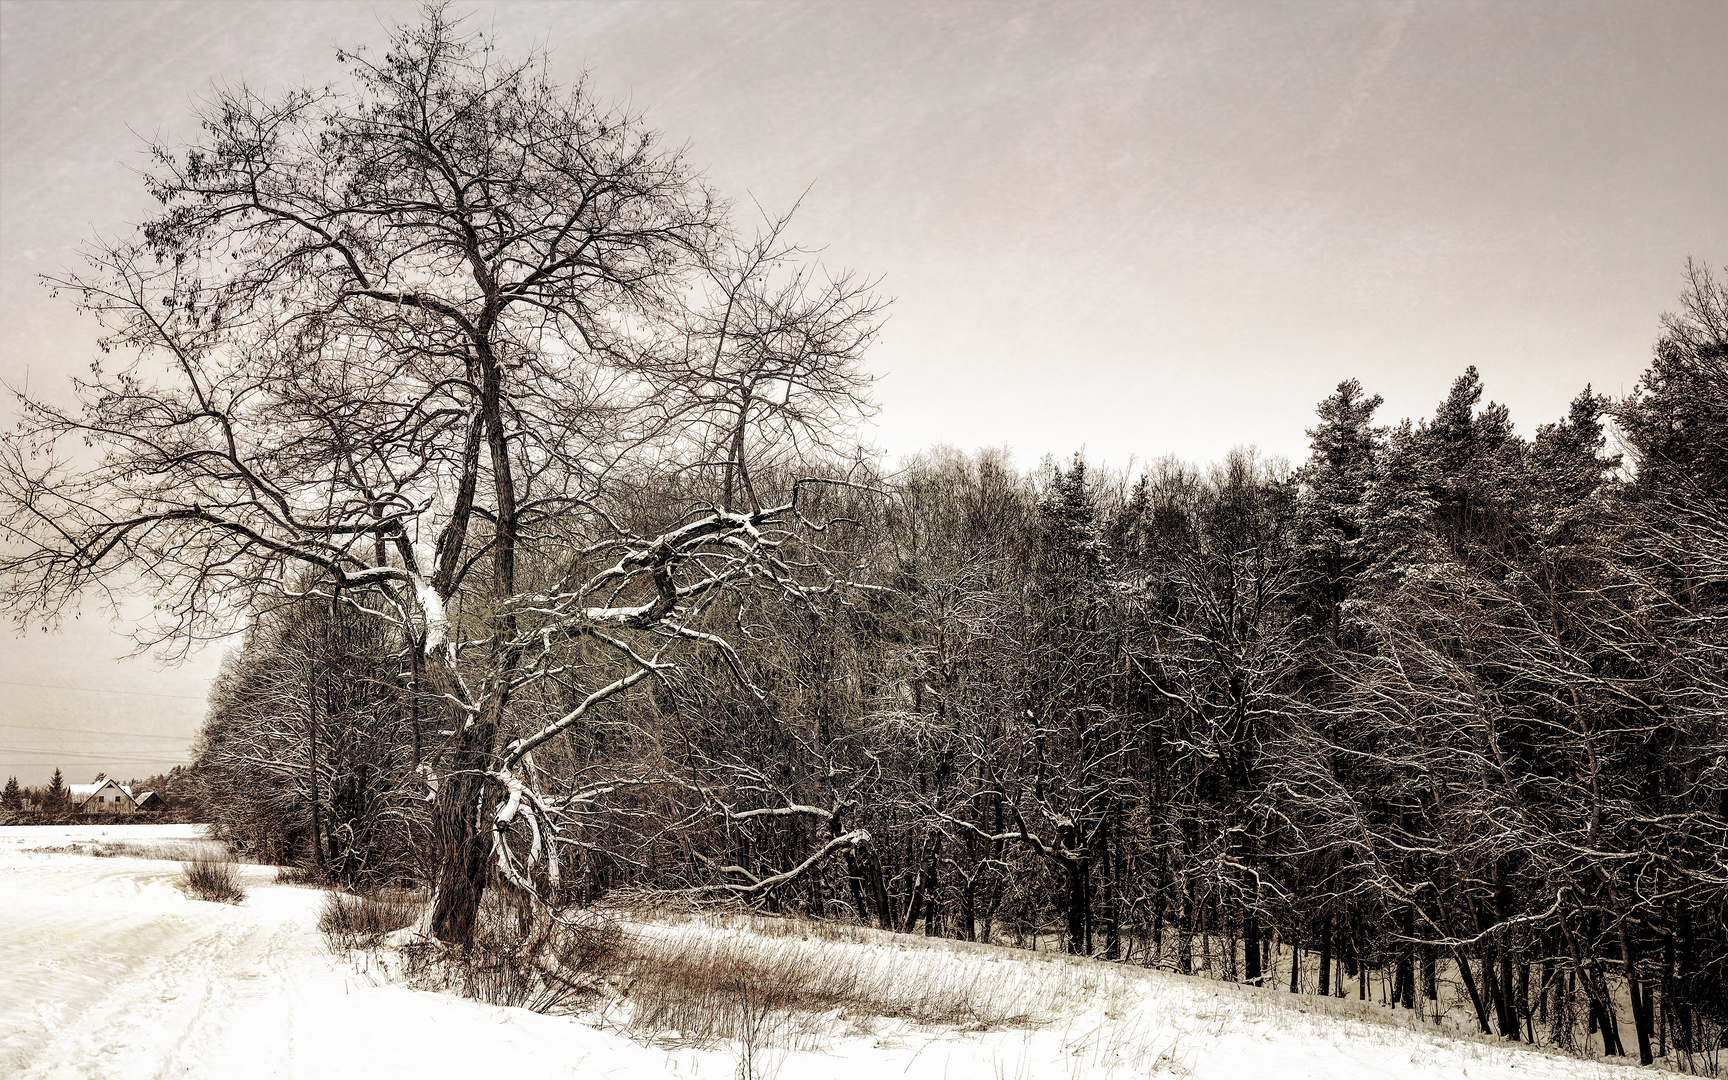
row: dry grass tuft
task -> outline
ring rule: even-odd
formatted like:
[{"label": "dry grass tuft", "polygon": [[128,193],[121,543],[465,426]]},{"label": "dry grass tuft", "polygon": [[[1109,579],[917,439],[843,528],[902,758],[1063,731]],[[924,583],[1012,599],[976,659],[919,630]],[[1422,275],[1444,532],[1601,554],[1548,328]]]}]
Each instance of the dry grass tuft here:
[{"label": "dry grass tuft", "polygon": [[200,853],[182,864],[188,891],[198,899],[215,902],[239,903],[245,899],[246,894],[240,883],[236,864],[226,858]]},{"label": "dry grass tuft", "polygon": [[418,894],[401,890],[381,890],[359,895],[328,892],[317,923],[332,951],[344,952],[359,948],[377,948],[387,936],[412,924],[424,909],[425,899]]}]

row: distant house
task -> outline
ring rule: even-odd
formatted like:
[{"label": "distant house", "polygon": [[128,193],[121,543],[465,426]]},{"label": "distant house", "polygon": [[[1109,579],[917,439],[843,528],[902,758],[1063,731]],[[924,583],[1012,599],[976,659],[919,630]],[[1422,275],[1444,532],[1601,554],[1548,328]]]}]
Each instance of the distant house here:
[{"label": "distant house", "polygon": [[136,794],[135,802],[138,810],[154,812],[164,809],[165,803],[163,798],[150,791]]},{"label": "distant house", "polygon": [[109,778],[98,778],[97,782],[89,784],[74,784],[68,786],[71,803],[76,812],[89,814],[100,813],[132,813],[139,809],[137,800],[128,788]]}]

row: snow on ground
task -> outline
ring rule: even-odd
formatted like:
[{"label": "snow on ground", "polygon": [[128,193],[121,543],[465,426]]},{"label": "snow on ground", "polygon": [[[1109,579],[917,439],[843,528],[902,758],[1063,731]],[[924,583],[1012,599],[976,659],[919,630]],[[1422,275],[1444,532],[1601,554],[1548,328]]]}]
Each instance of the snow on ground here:
[{"label": "snow on ground", "polygon": [[273,867],[242,867],[248,899],[238,906],[195,901],[179,892],[180,865],[172,861],[30,853],[25,849],[83,840],[160,838],[162,826],[74,827],[0,827],[0,1075],[19,1078],[370,1078],[503,1075],[647,1079],[663,1075],[665,1054],[574,1022],[375,983],[363,970],[330,955],[315,925],[321,892],[274,883]]},{"label": "snow on ground", "polygon": [[[237,906],[196,901],[180,892],[178,862],[119,855],[104,857],[38,849],[125,850],[127,844],[196,842],[198,826],[0,827],[0,1075],[23,1078],[343,1078],[507,1076],[715,1080],[741,1075],[743,1045],[694,1047],[671,1031],[637,1043],[618,1033],[628,1005],[601,1015],[602,1026],[408,989],[382,978],[364,953],[333,956],[315,927],[321,892],[276,883],[272,867],[242,867],[248,899]],[[852,942],[812,942],[826,964],[923,964],[919,978],[970,978],[968,967],[990,965],[977,985],[1038,1001],[1046,1021],[1029,1029],[967,1024],[930,1027],[872,1017],[822,1017],[776,1028],[780,1046],[758,1046],[748,1062],[753,1076],[786,1080],[1044,1080],[1085,1080],[1170,1075],[1206,1079],[1388,1077],[1445,1080],[1630,1077],[1649,1073],[1439,1033],[1388,1020],[1375,1009],[1134,970],[1042,959],[1006,950],[907,948]],[[652,938],[735,932],[692,925],[638,928]]]}]

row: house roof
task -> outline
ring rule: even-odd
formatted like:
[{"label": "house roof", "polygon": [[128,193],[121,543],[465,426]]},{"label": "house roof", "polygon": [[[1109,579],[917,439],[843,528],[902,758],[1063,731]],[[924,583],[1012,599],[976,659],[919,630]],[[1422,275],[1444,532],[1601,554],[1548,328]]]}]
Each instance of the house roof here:
[{"label": "house roof", "polygon": [[73,801],[82,802],[106,787],[112,787],[126,794],[128,798],[133,798],[133,794],[128,787],[108,778],[99,783],[68,785],[68,791]]}]

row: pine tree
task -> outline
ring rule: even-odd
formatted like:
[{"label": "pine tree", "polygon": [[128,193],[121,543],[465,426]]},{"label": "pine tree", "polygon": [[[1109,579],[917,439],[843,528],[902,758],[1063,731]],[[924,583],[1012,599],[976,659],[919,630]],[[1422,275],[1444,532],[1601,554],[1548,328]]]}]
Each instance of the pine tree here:
[{"label": "pine tree", "polygon": [[61,770],[57,766],[47,790],[45,802],[48,809],[64,809],[69,803],[69,796]]},{"label": "pine tree", "polygon": [[1605,455],[1606,435],[1602,422],[1607,402],[1587,388],[1572,401],[1566,419],[1540,427],[1531,448],[1530,474],[1535,490],[1528,508],[1536,517],[1533,523],[1545,541],[1565,543],[1575,538],[1576,530],[1586,520],[1600,519],[1607,506],[1596,497],[1621,463],[1620,454]]},{"label": "pine tree", "polygon": [[1514,436],[1507,407],[1493,402],[1479,409],[1483,388],[1478,370],[1473,365],[1455,380],[1447,397],[1441,401],[1432,421],[1424,422],[1415,432],[1415,444],[1429,473],[1430,492],[1438,504],[1434,520],[1436,533],[1454,554],[1470,561],[1474,553],[1500,548],[1508,538],[1508,511],[1515,502],[1507,482],[1520,472],[1524,443]]},{"label": "pine tree", "polygon": [[10,776],[7,781],[4,788],[3,794],[0,794],[0,809],[9,810],[17,810],[21,808],[22,798],[19,785],[15,776]]},{"label": "pine tree", "polygon": [[1431,525],[1437,504],[1428,484],[1429,470],[1423,458],[1415,429],[1407,419],[1388,436],[1385,447],[1374,467],[1374,474],[1362,504],[1364,576],[1371,578],[1382,588],[1395,588],[1399,581],[1412,571],[1432,564],[1442,556]]},{"label": "pine tree", "polygon": [[1308,432],[1311,442],[1311,457],[1298,476],[1300,491],[1297,508],[1298,547],[1302,578],[1301,601],[1305,613],[1337,646],[1340,636],[1340,611],[1363,567],[1364,504],[1384,442],[1384,430],[1372,426],[1373,415],[1383,400],[1380,395],[1366,396],[1359,381],[1346,380],[1317,408],[1321,424]]},{"label": "pine tree", "polygon": [[[1645,954],[1647,973],[1667,981],[1663,1007],[1675,1020],[1675,1043],[1689,1050],[1709,1041],[1710,1024],[1728,1028],[1728,944],[1720,914],[1728,905],[1720,871],[1720,838],[1728,827],[1728,779],[1720,749],[1728,740],[1728,671],[1723,664],[1723,627],[1728,625],[1728,268],[1716,275],[1706,266],[1690,264],[1680,313],[1663,316],[1664,335],[1633,394],[1615,409],[1614,416],[1637,473],[1626,489],[1623,540],[1642,587],[1627,623],[1647,631],[1638,658],[1639,705],[1662,720],[1659,726],[1638,728],[1636,715],[1628,716],[1616,771],[1638,778],[1639,802],[1620,849],[1671,852],[1651,876],[1616,880],[1616,898],[1659,935],[1654,941],[1629,932],[1603,951]],[[1642,1061],[1655,1028],[1651,1012],[1651,986],[1647,981],[1634,1005]],[[1652,971],[1651,955],[1674,940],[1673,970]],[[1647,893],[1647,881],[1662,883]]]}]

